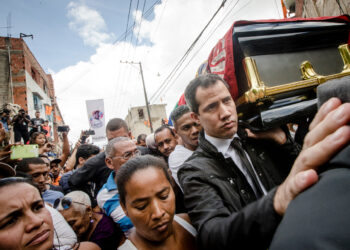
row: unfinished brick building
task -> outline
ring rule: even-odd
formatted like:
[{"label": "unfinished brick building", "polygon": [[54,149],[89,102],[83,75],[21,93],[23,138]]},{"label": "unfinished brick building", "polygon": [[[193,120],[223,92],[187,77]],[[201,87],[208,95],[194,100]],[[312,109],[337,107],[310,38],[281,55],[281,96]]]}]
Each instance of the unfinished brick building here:
[{"label": "unfinished brick building", "polygon": [[57,104],[54,89],[54,84],[51,74],[46,74],[22,38],[18,38],[0,37],[0,107],[7,103],[12,103],[17,104],[27,111],[31,118],[35,117],[35,111],[40,111],[42,119],[49,120],[52,129],[54,141],[58,142],[57,126],[65,124],[64,122]]}]

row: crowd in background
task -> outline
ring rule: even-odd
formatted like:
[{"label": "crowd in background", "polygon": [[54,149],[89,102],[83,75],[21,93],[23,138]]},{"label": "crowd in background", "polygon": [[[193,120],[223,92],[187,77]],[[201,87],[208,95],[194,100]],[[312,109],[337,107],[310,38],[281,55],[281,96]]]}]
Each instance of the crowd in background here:
[{"label": "crowd in background", "polygon": [[[166,124],[156,129],[154,133],[137,135],[135,140],[124,119],[117,118],[110,119],[106,126],[106,136],[108,143],[104,150],[86,141],[87,133],[83,130],[79,139],[71,150],[68,141],[69,132],[62,132],[62,149],[59,153],[50,137],[51,129],[37,111],[32,120],[22,108],[12,119],[9,110],[4,109],[1,114],[0,133],[0,205],[0,249],[219,249],[267,249],[273,241],[270,249],[278,249],[280,236],[274,238],[275,233],[286,212],[289,205],[297,197],[314,184],[318,186],[318,167],[325,167],[336,154],[348,145],[350,137],[349,127],[350,115],[349,105],[334,98],[321,107],[310,126],[303,145],[294,141],[287,126],[260,133],[255,133],[239,126],[236,108],[226,83],[218,76],[209,74],[194,79],[187,87],[185,93],[187,105],[177,107],[171,114],[172,126]],[[9,126],[13,126],[15,143],[38,145],[38,157],[11,159],[11,146],[9,142]]]}]

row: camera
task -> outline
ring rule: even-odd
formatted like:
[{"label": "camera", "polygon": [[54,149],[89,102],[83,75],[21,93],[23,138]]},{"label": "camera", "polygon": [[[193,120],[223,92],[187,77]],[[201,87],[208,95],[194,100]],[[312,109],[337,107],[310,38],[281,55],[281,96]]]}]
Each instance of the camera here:
[{"label": "camera", "polygon": [[58,126],[57,129],[58,132],[68,132],[69,130],[69,126]]},{"label": "camera", "polygon": [[88,136],[91,135],[95,135],[95,131],[93,130],[88,130],[84,132],[84,135]]},{"label": "camera", "polygon": [[84,144],[85,143],[87,138],[91,135],[95,135],[95,131],[93,130],[88,130],[84,131],[82,136],[81,137],[81,144]]}]

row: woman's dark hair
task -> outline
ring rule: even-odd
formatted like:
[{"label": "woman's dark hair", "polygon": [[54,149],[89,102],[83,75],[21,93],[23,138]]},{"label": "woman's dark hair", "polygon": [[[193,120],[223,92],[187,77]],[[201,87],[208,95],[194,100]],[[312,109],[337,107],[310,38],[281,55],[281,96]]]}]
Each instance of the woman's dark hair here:
[{"label": "woman's dark hair", "polygon": [[43,134],[45,138],[45,143],[47,143],[47,139],[45,133],[41,132],[35,132],[30,136],[30,140],[29,143],[32,144],[36,144],[35,140],[36,140],[37,137],[41,134]]},{"label": "woman's dark hair", "polygon": [[131,178],[133,174],[140,170],[145,169],[152,167],[162,170],[169,183],[171,183],[171,179],[168,170],[166,162],[161,158],[156,157],[151,155],[146,155],[142,156],[139,156],[131,159],[124,164],[122,166],[118,171],[116,175],[118,190],[121,204],[125,205],[125,200],[126,192],[125,188],[126,184]]},{"label": "woman's dark hair", "polygon": [[38,186],[29,179],[28,178],[16,177],[9,177],[7,178],[0,179],[0,189],[7,186],[14,185],[21,183],[26,183],[32,186],[37,189],[42,199],[42,195]]}]

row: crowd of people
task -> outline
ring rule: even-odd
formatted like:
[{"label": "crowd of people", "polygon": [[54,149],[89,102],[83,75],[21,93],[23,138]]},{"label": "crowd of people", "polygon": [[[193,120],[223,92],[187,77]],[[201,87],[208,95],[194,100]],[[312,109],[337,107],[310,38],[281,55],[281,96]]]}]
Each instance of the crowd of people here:
[{"label": "crowd of people", "polygon": [[[141,134],[134,138],[125,121],[119,118],[110,119],[106,126],[107,146],[103,149],[86,142],[84,131],[74,147],[70,150],[67,131],[62,133],[62,153],[52,157],[55,145],[48,140],[50,134],[39,112],[33,120],[22,109],[11,121],[6,110],[1,115],[0,140],[2,147],[0,153],[0,249],[233,249],[289,249],[296,242],[310,242],[308,238],[292,238],[288,232],[288,225],[295,223],[294,217],[303,214],[305,218],[314,207],[312,191],[330,178],[327,172],[337,167],[345,168],[349,166],[350,110],[349,100],[332,98],[322,105],[311,123],[302,145],[294,141],[287,125],[272,130],[256,133],[239,126],[235,103],[230,94],[228,84],[216,74],[206,74],[191,80],[185,91],[186,105],[179,106],[169,115],[174,126],[162,125],[152,135]],[[39,146],[39,156],[12,160],[10,147],[6,143],[9,124],[13,124],[16,142],[35,144]],[[333,242],[339,244],[339,240],[329,240],[324,249],[335,249]],[[350,246],[350,240],[339,233],[341,244]],[[322,249],[311,245],[301,244],[297,249]],[[338,203],[337,210],[346,211],[348,206]],[[304,225],[293,225],[297,228]]]}]

